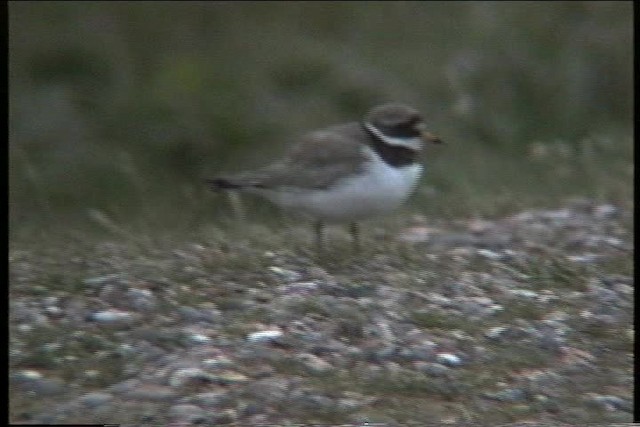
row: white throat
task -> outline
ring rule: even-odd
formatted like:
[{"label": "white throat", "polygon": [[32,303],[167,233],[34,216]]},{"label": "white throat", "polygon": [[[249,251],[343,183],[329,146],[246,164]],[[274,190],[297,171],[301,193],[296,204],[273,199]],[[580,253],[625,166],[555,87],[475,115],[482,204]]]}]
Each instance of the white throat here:
[{"label": "white throat", "polygon": [[393,137],[385,135],[380,131],[376,127],[370,123],[364,122],[365,128],[374,135],[385,143],[391,146],[396,146],[405,147],[415,151],[421,150],[422,146],[422,138],[418,136],[414,137],[407,138],[397,137]]}]

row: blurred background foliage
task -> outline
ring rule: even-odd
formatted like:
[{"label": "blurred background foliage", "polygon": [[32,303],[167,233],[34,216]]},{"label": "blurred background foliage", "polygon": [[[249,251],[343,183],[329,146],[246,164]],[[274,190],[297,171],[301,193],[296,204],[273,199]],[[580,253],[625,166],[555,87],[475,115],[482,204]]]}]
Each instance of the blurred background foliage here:
[{"label": "blurred background foliage", "polygon": [[[406,102],[423,111],[432,130],[449,144],[428,152],[427,173],[412,206],[431,216],[490,215],[523,207],[551,205],[566,197],[583,196],[631,203],[633,164],[632,2],[9,2],[9,89],[10,229],[80,226],[96,218],[148,227],[198,227],[230,212],[226,198],[210,193],[201,178],[258,165],[277,156],[285,144],[309,129],[360,118],[373,105],[388,101]],[[265,203],[250,203],[251,209],[271,213]]]}]

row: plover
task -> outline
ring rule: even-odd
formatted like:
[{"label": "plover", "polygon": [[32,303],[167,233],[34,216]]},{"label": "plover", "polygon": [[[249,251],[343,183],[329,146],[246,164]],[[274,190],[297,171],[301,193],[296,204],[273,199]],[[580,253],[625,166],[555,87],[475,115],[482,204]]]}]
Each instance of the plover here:
[{"label": "plover", "polygon": [[419,112],[408,106],[396,103],[380,105],[370,110],[361,121],[336,125],[310,132],[289,148],[284,157],[260,169],[206,180],[213,190],[240,190],[260,195],[286,210],[307,214],[315,219],[316,244],[321,249],[323,245],[323,228],[325,223],[349,222],[354,246],[359,247],[358,221],[389,212],[403,203],[415,189],[424,168],[418,158],[424,142],[441,143],[440,139],[426,130],[426,126]]}]

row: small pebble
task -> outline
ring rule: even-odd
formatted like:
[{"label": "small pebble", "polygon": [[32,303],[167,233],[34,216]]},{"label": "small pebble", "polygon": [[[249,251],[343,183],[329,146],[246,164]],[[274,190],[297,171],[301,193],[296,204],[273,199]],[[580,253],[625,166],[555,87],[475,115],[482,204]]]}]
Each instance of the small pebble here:
[{"label": "small pebble", "polygon": [[497,252],[485,249],[478,249],[477,251],[478,255],[480,255],[488,259],[493,260],[501,260],[507,258],[505,255]]},{"label": "small pebble", "polygon": [[174,422],[177,421],[187,422],[193,424],[200,424],[206,422],[208,419],[206,412],[198,406],[190,404],[178,404],[172,406],[169,410],[169,415]]},{"label": "small pebble", "polygon": [[63,316],[64,314],[63,310],[56,306],[52,305],[44,308],[44,312],[48,315],[52,317],[56,317],[57,318]]},{"label": "small pebble", "polygon": [[171,387],[156,385],[151,385],[151,384],[135,386],[135,384],[131,384],[126,387],[133,387],[130,389],[125,389],[124,385],[121,387],[124,389],[122,394],[124,398],[132,400],[161,401],[168,401],[173,400],[176,396],[176,392]]},{"label": "small pebble", "polygon": [[538,293],[535,292],[530,290],[524,289],[512,289],[507,291],[516,297],[520,297],[528,299],[534,299],[538,297]]},{"label": "small pebble", "polygon": [[92,392],[94,393],[89,393],[84,395],[79,398],[80,403],[86,406],[91,408],[95,408],[104,404],[108,402],[113,399],[113,395],[108,393],[96,392]]},{"label": "small pebble", "polygon": [[484,334],[487,338],[495,340],[499,340],[508,329],[507,327],[501,326],[491,327],[487,332],[486,330],[485,334]]},{"label": "small pebble", "polygon": [[602,258],[602,255],[587,253],[588,254],[578,255],[570,255],[566,256],[567,260],[577,263],[582,264],[590,264],[595,262]]},{"label": "small pebble", "polygon": [[282,279],[289,282],[293,282],[301,278],[301,274],[297,272],[279,267],[275,266],[271,266],[267,269]]},{"label": "small pebble", "polygon": [[461,358],[453,354],[449,353],[439,353],[436,358],[437,361],[442,364],[446,366],[452,367],[456,367],[462,365],[462,361]]},{"label": "small pebble", "polygon": [[206,344],[211,342],[212,340],[211,338],[205,335],[201,334],[192,334],[188,336],[188,340],[192,343],[197,344]]},{"label": "small pebble", "polygon": [[272,342],[283,335],[283,332],[279,330],[267,330],[265,331],[261,331],[252,333],[247,336],[247,341],[255,343],[268,343]]},{"label": "small pebble", "polygon": [[28,393],[32,393],[37,396],[51,396],[60,394],[64,392],[66,388],[65,384],[61,381],[57,379],[52,379],[46,378],[39,372],[32,370],[23,370],[14,375],[12,378],[19,386],[23,390]]},{"label": "small pebble", "polygon": [[182,387],[188,385],[196,385],[204,383],[210,383],[215,380],[214,376],[199,368],[184,368],[176,371],[172,374],[169,380],[169,384],[173,387]]},{"label": "small pebble", "polygon": [[284,294],[301,294],[306,295],[314,293],[319,289],[319,285],[314,282],[296,282],[294,283],[287,284],[276,287],[278,292]]},{"label": "small pebble", "polygon": [[426,374],[433,377],[440,377],[445,376],[452,370],[445,365],[438,363],[420,362],[416,362],[414,366],[417,370]]},{"label": "small pebble", "polygon": [[606,219],[614,217],[618,214],[618,208],[613,205],[609,204],[604,204],[595,207],[594,212],[594,216],[599,219]]},{"label": "small pebble", "polygon": [[220,356],[212,358],[206,359],[202,361],[203,366],[208,367],[206,368],[213,369],[228,368],[233,366],[233,361],[229,358],[225,356]]},{"label": "small pebble", "polygon": [[96,312],[89,315],[89,320],[104,324],[116,324],[127,323],[133,320],[134,316],[132,313],[124,311],[113,309],[110,309],[102,311]]},{"label": "small pebble", "polygon": [[212,417],[212,423],[219,424],[232,424],[238,419],[238,415],[236,410],[228,408],[219,412],[213,413],[211,417]]},{"label": "small pebble", "polygon": [[633,412],[633,407],[632,402],[613,395],[600,395],[593,393],[587,394],[586,400],[590,405],[597,406],[607,411],[622,410],[626,412]]},{"label": "small pebble", "polygon": [[224,372],[213,374],[211,374],[211,377],[215,383],[222,385],[226,385],[244,383],[250,379],[246,375],[233,371],[224,371]]},{"label": "small pebble", "polygon": [[110,275],[100,276],[90,278],[83,280],[83,284],[90,286],[98,286],[111,282],[113,282],[121,278],[121,274],[108,274]]},{"label": "small pebble", "polygon": [[226,392],[205,392],[194,395],[190,400],[201,405],[211,407],[219,406],[227,404],[233,401],[232,397]]},{"label": "small pebble", "polygon": [[15,379],[22,380],[37,380],[43,378],[43,376],[40,372],[33,370],[23,370],[18,372],[15,376]]},{"label": "small pebble", "polygon": [[301,362],[309,373],[317,375],[325,373],[333,369],[332,365],[319,357],[312,354],[306,353],[302,353],[304,354],[299,354],[296,358]]},{"label": "small pebble", "polygon": [[519,388],[510,388],[494,393],[484,393],[483,396],[502,402],[510,402],[512,403],[525,401],[527,399],[527,395],[525,391]]}]

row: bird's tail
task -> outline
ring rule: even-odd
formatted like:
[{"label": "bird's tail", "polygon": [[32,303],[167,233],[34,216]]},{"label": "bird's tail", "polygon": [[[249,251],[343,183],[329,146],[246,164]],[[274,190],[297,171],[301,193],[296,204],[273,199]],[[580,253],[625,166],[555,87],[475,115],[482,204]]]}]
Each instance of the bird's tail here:
[{"label": "bird's tail", "polygon": [[206,179],[205,181],[213,191],[217,191],[233,189],[239,189],[245,186],[244,185],[227,178],[217,178],[213,179]]},{"label": "bird's tail", "polygon": [[252,174],[244,174],[246,175],[241,175],[230,178],[226,177],[220,177],[212,179],[206,179],[205,181],[213,191],[231,190],[254,189],[259,189],[266,188],[259,176]]}]

